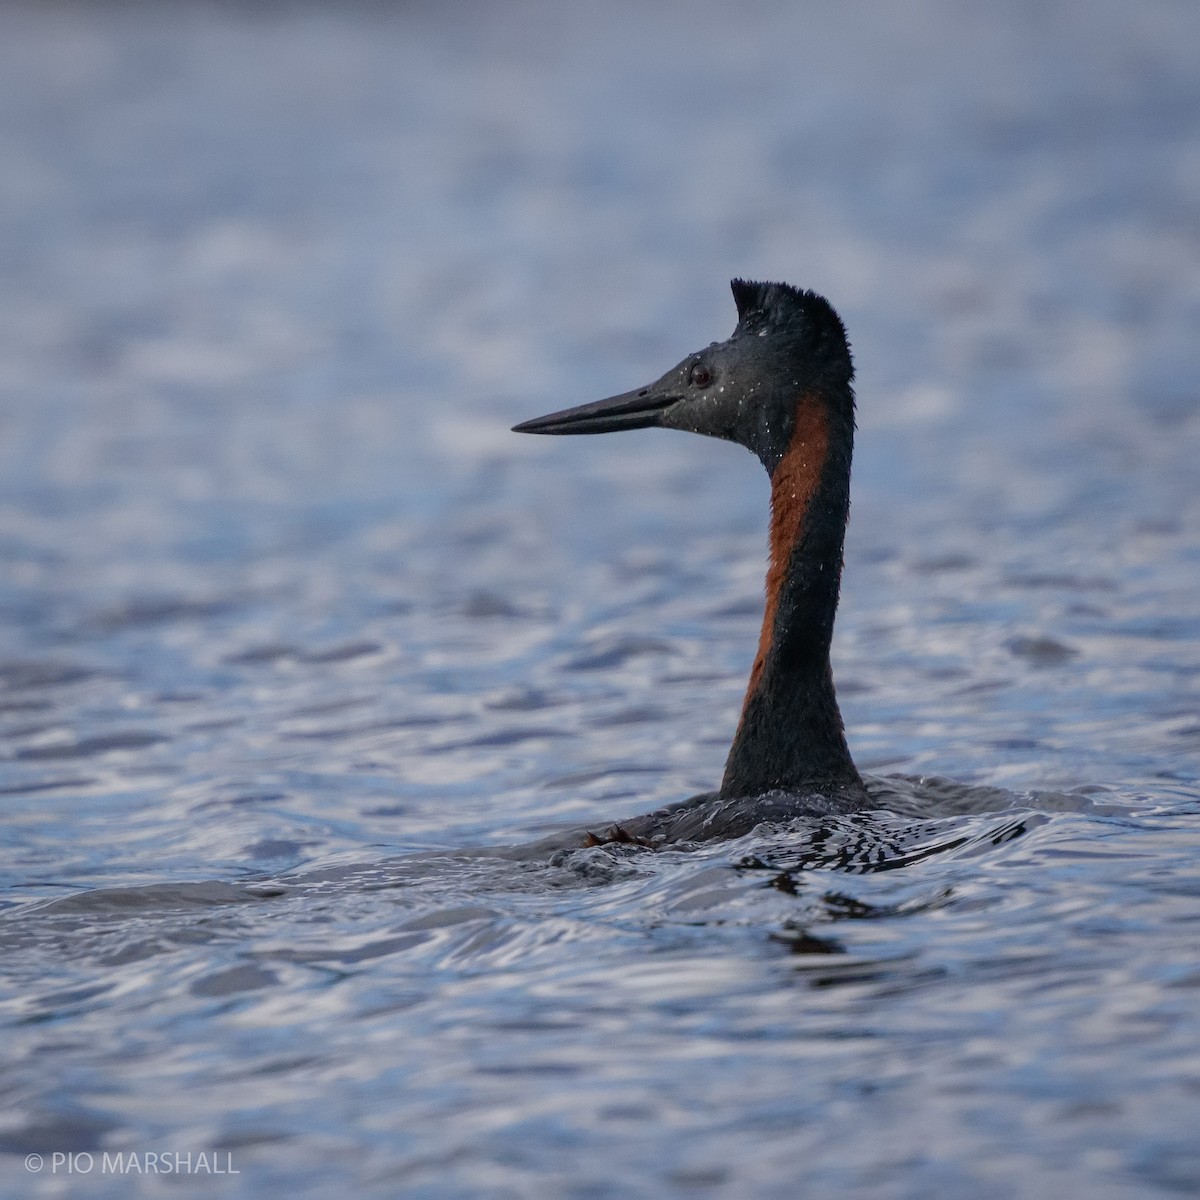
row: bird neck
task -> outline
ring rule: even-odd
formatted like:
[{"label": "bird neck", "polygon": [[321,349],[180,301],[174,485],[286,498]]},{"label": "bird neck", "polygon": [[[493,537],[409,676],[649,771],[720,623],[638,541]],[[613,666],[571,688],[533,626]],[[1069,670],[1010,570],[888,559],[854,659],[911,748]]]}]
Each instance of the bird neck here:
[{"label": "bird neck", "polygon": [[830,667],[830,648],[838,600],[849,499],[849,480],[853,441],[852,419],[830,414],[851,411],[851,398],[836,406],[817,396],[804,396],[797,402],[794,429],[771,474],[770,555],[763,626],[738,729],[727,760],[720,795],[724,798],[759,795],[772,790],[794,791],[862,785],[847,746]]}]

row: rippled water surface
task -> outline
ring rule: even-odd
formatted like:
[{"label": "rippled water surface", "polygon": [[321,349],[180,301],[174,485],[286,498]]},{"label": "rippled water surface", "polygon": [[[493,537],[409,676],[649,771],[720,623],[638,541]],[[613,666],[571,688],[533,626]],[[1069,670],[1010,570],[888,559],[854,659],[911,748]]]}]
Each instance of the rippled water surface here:
[{"label": "rippled water surface", "polygon": [[[1,1194],[34,1196],[1133,1197],[1200,1192],[1200,420],[1195,367],[1200,314],[1200,8],[1099,4],[631,5],[6,5],[0,15],[0,761]],[[617,845],[551,854],[527,846],[560,828],[603,825],[716,783],[758,633],[767,481],[742,449],[665,433],[554,441],[509,435],[513,421],[634,387],[732,328],[731,275],[784,279],[827,292],[848,322],[859,368],[859,442],[835,666],[852,748],[880,804],[876,814],[759,832],[690,852]],[[101,1170],[104,1152],[207,1154],[237,1174],[120,1175]]]}]

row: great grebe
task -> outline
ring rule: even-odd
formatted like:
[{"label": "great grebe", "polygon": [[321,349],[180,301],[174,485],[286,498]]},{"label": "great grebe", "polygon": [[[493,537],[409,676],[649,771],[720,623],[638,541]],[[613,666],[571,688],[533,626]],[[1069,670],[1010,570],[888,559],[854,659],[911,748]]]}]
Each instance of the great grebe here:
[{"label": "great grebe", "polygon": [[758,455],[771,478],[770,553],[762,631],[741,714],[719,790],[615,825],[594,841],[635,841],[650,844],[741,836],[756,825],[806,815],[851,812],[871,804],[848,748],[831,672],[830,649],[841,580],[854,432],[853,366],[843,323],[823,297],[785,284],[732,281],[739,322],[730,338],[691,354],[654,383],[622,395],[543,416],[515,426],[517,432],[557,435],[594,434],[653,427],[690,431],[740,443]]}]

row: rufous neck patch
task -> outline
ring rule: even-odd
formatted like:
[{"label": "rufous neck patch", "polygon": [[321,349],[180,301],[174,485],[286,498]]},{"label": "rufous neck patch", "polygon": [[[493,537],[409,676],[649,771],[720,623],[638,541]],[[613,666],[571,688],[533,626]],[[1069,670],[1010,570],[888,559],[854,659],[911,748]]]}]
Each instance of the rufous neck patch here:
[{"label": "rufous neck patch", "polygon": [[793,549],[803,535],[806,514],[819,485],[828,450],[829,434],[827,415],[824,406],[817,397],[805,394],[797,402],[794,432],[785,453],[771,476],[770,560],[766,580],[764,617],[756,658],[751,671],[746,697],[746,704],[756,690],[773,641],[780,598],[785,584]]}]

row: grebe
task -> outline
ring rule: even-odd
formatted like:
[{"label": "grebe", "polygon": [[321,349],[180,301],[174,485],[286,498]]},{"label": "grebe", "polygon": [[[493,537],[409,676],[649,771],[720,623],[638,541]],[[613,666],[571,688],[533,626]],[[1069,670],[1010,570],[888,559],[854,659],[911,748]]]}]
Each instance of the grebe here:
[{"label": "grebe", "polygon": [[740,443],[759,456],[771,479],[770,553],[762,630],[741,713],[719,790],[612,826],[603,836],[586,834],[584,842],[629,841],[651,844],[739,837],[761,823],[864,809],[871,803],[848,749],[831,673],[830,650],[841,577],[854,430],[853,366],[843,323],[823,296],[785,284],[733,280],[739,322],[728,340],[691,354],[654,383],[631,392],[530,420],[514,427],[516,432],[560,435],[593,434],[652,427],[684,430]]}]

